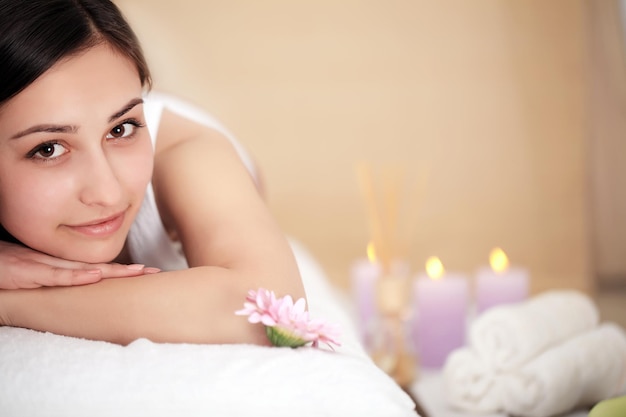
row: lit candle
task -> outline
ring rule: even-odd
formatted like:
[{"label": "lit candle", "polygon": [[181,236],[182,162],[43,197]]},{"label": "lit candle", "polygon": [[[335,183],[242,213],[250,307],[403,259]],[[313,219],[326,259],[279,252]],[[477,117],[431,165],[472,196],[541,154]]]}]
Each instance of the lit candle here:
[{"label": "lit candle", "polygon": [[375,256],[373,244],[371,242],[367,247],[367,258],[359,259],[352,264],[351,271],[351,283],[356,310],[357,324],[360,328],[362,340],[366,346],[370,344],[368,335],[370,332],[370,328],[376,319],[377,312],[376,299],[376,289],[377,281],[380,277],[382,272],[382,267],[377,261]]},{"label": "lit candle", "polygon": [[476,307],[479,314],[489,308],[498,305],[519,302],[525,300],[528,296],[529,276],[527,270],[519,267],[510,267],[508,258],[502,249],[498,248],[494,248],[490,254],[490,267],[482,267],[477,271],[476,280]]},{"label": "lit candle", "polygon": [[440,368],[444,363],[449,353],[465,344],[467,312],[468,304],[468,281],[466,277],[460,274],[446,273],[440,260],[435,257],[430,257],[426,264],[426,275],[421,274],[416,277],[414,290],[415,302],[415,344],[421,365],[425,368]]}]

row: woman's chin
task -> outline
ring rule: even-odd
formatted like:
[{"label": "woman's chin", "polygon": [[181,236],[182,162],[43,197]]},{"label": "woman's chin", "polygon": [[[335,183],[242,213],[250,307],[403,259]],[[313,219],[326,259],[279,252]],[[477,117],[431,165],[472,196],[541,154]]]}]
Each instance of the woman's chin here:
[{"label": "woman's chin", "polygon": [[67,260],[92,264],[118,262],[122,262],[121,255],[122,249],[114,248],[100,248],[86,251],[85,249],[72,251],[61,254],[59,257]]}]

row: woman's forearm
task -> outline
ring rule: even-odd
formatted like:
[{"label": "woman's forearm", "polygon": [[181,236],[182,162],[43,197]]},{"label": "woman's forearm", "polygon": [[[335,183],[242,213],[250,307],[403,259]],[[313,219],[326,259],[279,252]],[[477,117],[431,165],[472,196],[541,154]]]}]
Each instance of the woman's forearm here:
[{"label": "woman's forearm", "polygon": [[247,290],[230,270],[212,267],[201,267],[188,270],[130,278],[108,279],[94,284],[70,287],[55,287],[26,290],[5,290],[0,293],[0,319],[6,325],[27,328],[70,336],[127,344],[138,338],[147,338],[155,342],[212,343],[244,343],[267,344],[262,327],[251,325],[243,318],[233,313],[241,307]]}]

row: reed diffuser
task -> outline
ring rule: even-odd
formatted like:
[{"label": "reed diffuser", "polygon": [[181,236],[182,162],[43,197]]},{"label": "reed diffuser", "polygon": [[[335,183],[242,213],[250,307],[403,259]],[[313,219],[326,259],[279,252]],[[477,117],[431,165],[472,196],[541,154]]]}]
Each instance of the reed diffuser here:
[{"label": "reed diffuser", "polygon": [[369,163],[361,163],[357,167],[360,188],[365,203],[370,232],[377,262],[381,265],[382,272],[375,285],[377,318],[370,328],[373,342],[370,354],[377,365],[387,373],[402,387],[408,387],[416,377],[417,363],[415,352],[411,349],[407,323],[411,313],[410,302],[410,268],[408,262],[408,249],[414,227],[416,208],[415,200],[422,194],[423,181],[418,181],[418,189],[406,190],[406,173],[403,167],[399,165],[383,166],[377,176]]}]

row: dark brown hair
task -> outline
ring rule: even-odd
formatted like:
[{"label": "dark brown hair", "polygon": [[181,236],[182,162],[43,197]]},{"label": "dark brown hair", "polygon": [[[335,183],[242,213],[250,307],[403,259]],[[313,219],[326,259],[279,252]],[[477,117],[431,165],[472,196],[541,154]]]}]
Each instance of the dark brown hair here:
[{"label": "dark brown hair", "polygon": [[116,5],[107,0],[0,0],[0,106],[23,90],[57,62],[64,58],[81,52],[97,44],[106,43],[134,62],[143,87],[151,88],[151,79],[149,70],[140,45],[136,36]]}]

